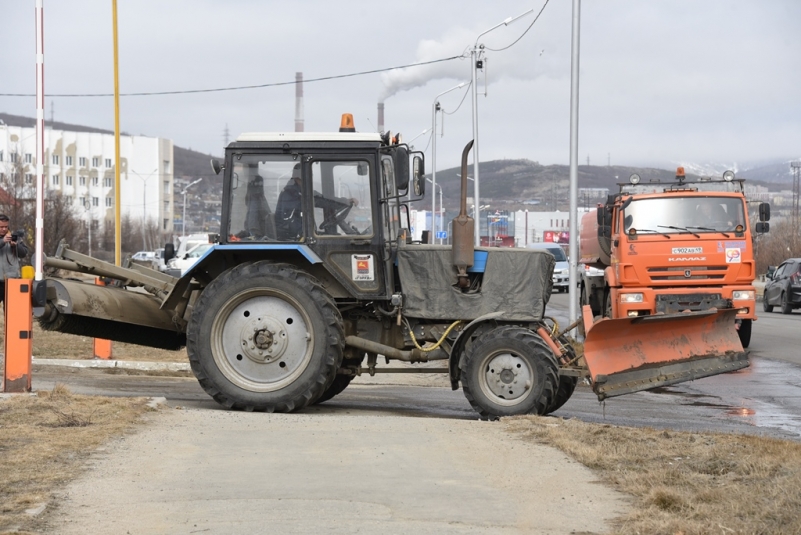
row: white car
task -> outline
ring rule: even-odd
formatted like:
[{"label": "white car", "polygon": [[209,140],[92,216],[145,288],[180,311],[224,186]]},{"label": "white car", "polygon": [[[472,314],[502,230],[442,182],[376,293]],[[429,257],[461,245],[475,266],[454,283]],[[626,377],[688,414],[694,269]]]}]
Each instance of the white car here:
[{"label": "white car", "polygon": [[564,251],[561,246],[555,243],[545,242],[536,242],[530,243],[526,246],[533,249],[544,250],[553,255],[556,261],[553,273],[553,289],[557,292],[569,292],[569,263]]},{"label": "white car", "polygon": [[204,243],[197,245],[191,249],[182,257],[177,257],[170,260],[167,265],[167,269],[175,272],[180,271],[181,277],[214,245],[209,243]]},{"label": "white car", "polygon": [[147,262],[152,262],[155,258],[155,253],[151,251],[139,251],[132,256],[132,260]]}]

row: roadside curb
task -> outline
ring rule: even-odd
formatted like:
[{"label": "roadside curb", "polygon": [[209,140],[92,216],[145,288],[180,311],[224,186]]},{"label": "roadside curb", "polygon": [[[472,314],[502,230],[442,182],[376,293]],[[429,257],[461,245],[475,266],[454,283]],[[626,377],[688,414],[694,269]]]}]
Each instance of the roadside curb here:
[{"label": "roadside curb", "polygon": [[190,371],[190,365],[187,363],[165,362],[102,360],[93,359],[89,360],[48,359],[32,357],[32,365],[57,366],[79,368],[115,368],[148,371]]}]

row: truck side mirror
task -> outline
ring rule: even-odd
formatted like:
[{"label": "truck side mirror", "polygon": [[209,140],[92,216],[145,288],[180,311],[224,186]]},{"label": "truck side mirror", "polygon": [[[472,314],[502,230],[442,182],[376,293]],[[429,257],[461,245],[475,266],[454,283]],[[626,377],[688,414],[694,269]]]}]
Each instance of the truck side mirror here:
[{"label": "truck side mirror", "polygon": [[761,221],[756,223],[755,227],[755,231],[758,233],[768,233],[770,228],[770,223]]},{"label": "truck side mirror", "polygon": [[770,207],[769,203],[760,203],[759,208],[759,221],[765,222],[770,220]]}]

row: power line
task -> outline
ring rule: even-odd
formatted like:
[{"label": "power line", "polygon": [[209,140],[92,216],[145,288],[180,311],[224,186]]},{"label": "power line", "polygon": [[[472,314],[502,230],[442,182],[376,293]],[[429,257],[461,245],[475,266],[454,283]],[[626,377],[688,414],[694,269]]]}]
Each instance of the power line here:
[{"label": "power line", "polygon": [[[265,84],[242,86],[219,88],[150,92],[121,93],[120,96],[154,96],[231,91],[293,85],[297,83],[295,79],[291,81],[270,83]],[[389,71],[397,69],[409,68],[427,65],[464,58],[463,54],[429,61],[404,65],[345,74],[322,77],[304,80],[304,83],[317,82],[372,74]],[[84,94],[48,94],[47,97],[113,97],[114,93],[86,93]],[[15,97],[32,97],[36,94],[6,93],[0,93],[0,96]]]}]

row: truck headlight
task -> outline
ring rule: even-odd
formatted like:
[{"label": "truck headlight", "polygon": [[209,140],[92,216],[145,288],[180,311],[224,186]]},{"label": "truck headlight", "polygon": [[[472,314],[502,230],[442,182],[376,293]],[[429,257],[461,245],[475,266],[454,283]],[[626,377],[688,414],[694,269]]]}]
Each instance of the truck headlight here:
[{"label": "truck headlight", "polygon": [[643,303],[643,293],[625,293],[620,295],[620,303]]},{"label": "truck headlight", "polygon": [[755,300],[755,292],[752,290],[741,290],[739,291],[733,291],[732,298],[734,300]]}]

